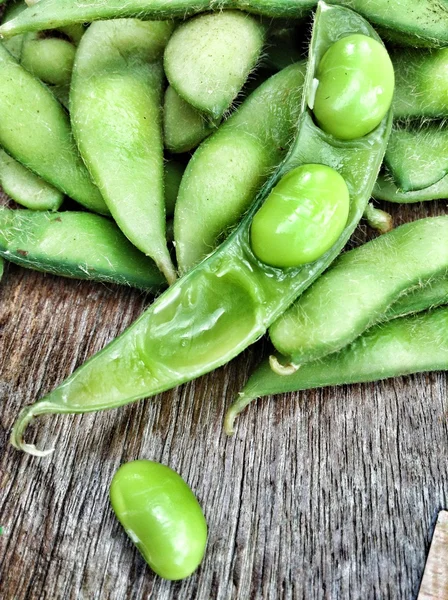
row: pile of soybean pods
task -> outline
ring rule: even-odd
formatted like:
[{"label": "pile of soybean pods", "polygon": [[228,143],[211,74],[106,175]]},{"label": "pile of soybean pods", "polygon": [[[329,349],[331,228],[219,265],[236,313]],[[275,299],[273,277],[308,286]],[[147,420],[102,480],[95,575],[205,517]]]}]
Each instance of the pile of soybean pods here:
[{"label": "pile of soybean pods", "polygon": [[[37,4],[6,3],[0,28],[0,183],[7,196],[26,208],[0,208],[0,256],[19,265],[60,275],[129,285],[159,293],[153,303],[119,339],[115,340],[44,398],[21,411],[10,438],[15,446],[39,457],[49,453],[23,441],[25,429],[34,416],[50,413],[82,413],[117,407],[167,390],[221,366],[268,332],[275,351],[260,365],[226,415],[225,430],[231,434],[236,415],[253,399],[265,395],[448,368],[448,308],[448,216],[420,219],[391,230],[389,216],[369,202],[371,198],[402,204],[448,198],[448,136],[444,121],[448,111],[448,7],[425,0],[388,1],[340,0],[330,5],[310,0],[221,0],[219,7],[211,0],[40,0]],[[341,254],[362,217],[382,233],[368,243]]]}]

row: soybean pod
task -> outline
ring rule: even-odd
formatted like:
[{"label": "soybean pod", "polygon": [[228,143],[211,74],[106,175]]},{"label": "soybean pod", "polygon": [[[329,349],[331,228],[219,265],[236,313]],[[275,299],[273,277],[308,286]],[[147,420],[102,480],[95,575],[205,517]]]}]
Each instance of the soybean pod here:
[{"label": "soybean pod", "polygon": [[[34,416],[51,413],[82,413],[114,408],[164,391],[208,372],[226,363],[263,335],[269,325],[324,271],[340,252],[352,234],[364,211],[384,155],[390,130],[392,115],[390,110],[373,131],[360,140],[340,141],[320,130],[314,123],[306,102],[312,89],[317,65],[328,48],[340,38],[355,33],[378,39],[372,27],[360,16],[347,9],[320,3],[314,23],[304,101],[294,143],[287,157],[259,193],[253,205],[239,226],[215,252],[167,290],[123,334],[74,372],[66,381],[35,404],[23,409],[14,426],[11,439],[14,446],[39,456],[48,454],[25,442],[23,438],[26,427]],[[310,164],[322,166],[344,179],[350,196],[349,217],[342,233],[331,248],[311,263],[288,268],[271,267],[256,257],[251,246],[251,227],[254,216],[275,189],[293,170]],[[325,207],[326,197],[315,194],[314,199]],[[352,81],[346,83],[353,90]]]},{"label": "soybean pod", "polygon": [[431,280],[414,289],[408,293],[402,296],[393,304],[389,307],[384,316],[384,321],[437,307],[448,303],[448,277]]},{"label": "soybean pod", "polygon": [[113,222],[103,217],[85,212],[61,212],[55,213],[26,210],[13,210],[0,206],[0,256],[23,267],[66,277],[122,284],[148,290],[156,290],[163,287],[163,279],[153,262],[142,254],[129,243]]},{"label": "soybean pod", "polygon": [[39,81],[18,64],[5,48],[0,43],[0,130],[0,144],[9,154],[43,179],[90,210],[105,214],[109,212],[98,189],[91,180],[88,172],[78,152],[71,130],[67,114],[51,92]]},{"label": "soybean pod", "polygon": [[345,348],[322,359],[304,364],[296,373],[286,376],[278,375],[271,370],[268,361],[264,361],[255,371],[238,397],[226,412],[224,429],[229,435],[233,434],[235,418],[254,400],[264,396],[323,387],[374,381],[422,372],[448,370],[448,308],[443,307],[427,312],[397,319],[373,327]]},{"label": "soybean pod", "polygon": [[[31,7],[6,25],[0,27],[0,36],[9,36],[27,31],[51,29],[75,23],[81,23],[104,19],[131,17],[155,19],[184,18],[191,15],[212,10],[239,9],[247,12],[279,18],[302,18],[317,4],[315,0],[218,0],[169,0],[129,0],[125,2],[117,0],[41,0],[35,6]],[[406,41],[408,45],[425,45],[430,47],[445,46],[448,41],[448,8],[445,1],[431,0],[401,0],[395,3],[388,0],[335,0],[334,4],[346,6],[357,12],[373,23],[387,30],[398,31],[402,40]]]},{"label": "soybean pod", "polygon": [[394,203],[415,203],[425,201],[429,201],[448,198],[448,176],[444,177],[429,187],[417,190],[406,192],[400,190],[392,176],[386,169],[380,174],[374,187],[372,194],[375,199],[382,200]]},{"label": "soybean pod", "polygon": [[224,11],[198,16],[183,23],[176,29],[169,41],[164,53],[164,68],[168,81],[181,98],[216,122],[231,106],[259,59],[265,39],[266,29],[258,20],[239,11]]},{"label": "soybean pod", "polygon": [[432,121],[428,123],[414,123],[410,125],[395,123],[389,142],[384,161],[392,175],[399,189],[405,192],[425,189],[441,180],[448,172],[448,135],[444,122]]},{"label": "soybean pod", "polygon": [[71,120],[78,147],[115,220],[122,231],[137,248],[154,260],[170,284],[175,280],[176,274],[166,245],[163,151],[161,115],[160,109],[163,73],[159,58],[172,31],[174,24],[166,22],[144,22],[136,20],[118,20],[93,23],[84,35],[78,48],[72,77],[71,98]]},{"label": "soybean pod", "polygon": [[279,373],[290,372],[289,366],[299,366],[341,349],[382,318],[388,309],[401,295],[437,278],[445,277],[448,272],[448,215],[434,218],[423,219],[403,225],[386,234],[342,255],[332,266],[269,330],[271,340],[277,351],[285,357],[288,366],[284,367],[275,359],[272,364]]},{"label": "soybean pod", "polygon": [[179,96],[172,86],[168,86],[165,93],[163,117],[164,131],[164,140],[165,148],[173,153],[180,153],[187,152],[195,148],[208,136],[216,129],[217,124],[210,123],[201,112],[194,108]]},{"label": "soybean pod", "polygon": [[27,208],[35,210],[58,210],[63,202],[64,196],[61,192],[43,180],[10,156],[0,148],[0,184],[6,194],[16,202]]},{"label": "soybean pod", "polygon": [[448,116],[448,87],[446,75],[448,67],[448,48],[443,48],[435,51],[424,51],[413,49],[396,49],[391,55],[395,70],[396,78],[396,87],[394,101],[394,118],[419,118],[423,117],[434,118]]},{"label": "soybean pod", "polygon": [[187,167],[179,189],[174,222],[177,259],[180,273],[185,273],[211,252],[218,245],[220,238],[234,226],[249,207],[262,184],[267,180],[272,169],[280,163],[296,128],[299,115],[305,71],[305,62],[291,66],[270,78],[252,93],[226,122],[196,150]]}]

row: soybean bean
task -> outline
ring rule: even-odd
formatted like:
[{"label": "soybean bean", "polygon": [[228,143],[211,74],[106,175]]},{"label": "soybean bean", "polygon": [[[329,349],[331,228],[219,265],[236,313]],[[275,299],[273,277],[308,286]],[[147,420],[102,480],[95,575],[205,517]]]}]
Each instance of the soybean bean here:
[{"label": "soybean bean", "polygon": [[110,500],[116,516],[153,571],[163,578],[170,580],[179,580],[188,577],[197,569],[204,555],[207,539],[207,525],[200,506],[191,489],[177,473],[162,464],[146,460],[137,460],[121,466],[114,476],[110,488]]},{"label": "soybean bean", "polygon": [[[220,0],[218,6],[214,0],[167,0],[105,0],[101,2],[97,0],[42,0],[8,24],[0,28],[0,35],[7,36],[26,31],[50,29],[75,23],[89,22],[100,19],[135,17],[154,19],[182,18],[198,13],[215,9],[238,9],[271,17],[294,18],[304,17],[316,4],[316,0]],[[409,45],[445,46],[448,41],[448,9],[444,2],[433,0],[402,0],[395,2],[387,0],[335,0],[334,4],[344,5],[358,12],[371,22],[388,30],[400,32],[400,37]]]},{"label": "soybean bean", "polygon": [[225,418],[225,430],[230,436],[234,431],[234,423],[237,416],[255,399],[264,396],[322,387],[367,382],[416,373],[430,371],[448,370],[448,308],[440,308],[435,310],[413,316],[396,319],[373,327],[343,349],[322,359],[305,364],[296,372],[288,376],[282,376],[275,373],[270,369],[268,361],[264,361],[251,377],[239,396],[227,411]]},{"label": "soybean bean", "polygon": [[13,157],[45,180],[70,197],[91,210],[105,214],[109,212],[99,191],[91,181],[89,174],[82,161],[75,144],[66,112],[48,89],[17,63],[4,47],[0,44],[0,120],[0,145]]},{"label": "soybean bean", "polygon": [[292,267],[313,262],[330,249],[340,236],[344,229],[348,218],[350,201],[348,188],[342,176],[334,169],[324,165],[310,164],[297,167],[284,176],[271,192],[253,219],[251,230],[251,246],[254,253],[259,259],[267,264],[281,268]]},{"label": "soybean bean", "polygon": [[128,285],[143,289],[154,290],[162,288],[163,280],[154,263],[131,245],[111,220],[86,212],[63,212],[55,213],[26,210],[13,210],[0,206],[0,256],[12,262],[31,269],[71,278],[86,279]]},{"label": "soybean bean", "polygon": [[27,208],[35,210],[49,210],[54,211],[59,209],[63,201],[64,195],[58,190],[43,180],[0,149],[0,184],[6,194],[16,202]]},{"label": "soybean bean", "polygon": [[224,232],[228,232],[234,226],[249,207],[258,190],[268,177],[270,172],[284,157],[298,120],[305,72],[305,62],[291,66],[270,78],[248,97],[239,108],[218,130],[199,147],[188,164],[180,187],[175,213],[175,235],[177,260],[180,272],[185,273],[211,252],[218,244]]},{"label": "soybean bean", "polygon": [[115,220],[122,231],[137,248],[154,260],[170,284],[177,278],[166,244],[163,151],[160,104],[163,73],[160,62],[154,62],[160,55],[173,29],[173,24],[165,22],[144,22],[136,20],[118,20],[93,23],[84,35],[78,48],[72,77],[71,98],[71,121],[79,149]]},{"label": "soybean bean", "polygon": [[324,130],[338,138],[347,140],[361,137],[372,131],[382,120],[390,107],[394,91],[394,70],[387,51],[382,43],[362,34],[355,34],[350,36],[346,36],[334,43],[323,56],[318,66],[316,76],[316,92],[311,101],[311,106],[318,123]]},{"label": "soybean bean", "polygon": [[246,80],[258,61],[262,50],[265,38],[265,27],[254,18],[237,11],[224,11],[198,16],[183,23],[177,28],[168,43],[164,55],[164,68],[169,83],[183,99],[199,111],[203,112],[214,120],[220,119],[241,90]]},{"label": "soybean bean", "polygon": [[[381,319],[389,307],[403,294],[435,278],[447,276],[448,270],[448,215],[420,220],[403,225],[386,234],[342,255],[332,266],[268,331],[275,348],[287,358],[287,362],[297,366],[337,351],[351,342],[363,332]],[[283,371],[281,365],[277,369]]]},{"label": "soybean bean", "polygon": [[[126,332],[82,366],[67,380],[40,401],[23,409],[14,426],[11,441],[16,447],[40,456],[44,453],[22,439],[26,428],[34,416],[46,413],[82,413],[117,407],[171,388],[223,365],[260,337],[266,329],[329,265],[339,253],[353,232],[364,211],[386,148],[392,117],[390,112],[377,129],[363,139],[344,143],[318,129],[304,103],[294,142],[286,159],[260,192],[251,208],[237,229],[211,256],[178,281],[154,302]],[[317,261],[298,268],[277,269],[260,262],[254,255],[249,245],[249,233],[253,217],[270,192],[282,177],[297,166],[310,163],[325,164],[339,171],[350,191],[350,214],[345,230],[333,247]],[[310,78],[306,94],[310,93],[316,63],[331,44],[344,35],[362,32],[377,39],[374,31],[364,19],[350,10],[320,3],[316,16],[310,52]]]}]

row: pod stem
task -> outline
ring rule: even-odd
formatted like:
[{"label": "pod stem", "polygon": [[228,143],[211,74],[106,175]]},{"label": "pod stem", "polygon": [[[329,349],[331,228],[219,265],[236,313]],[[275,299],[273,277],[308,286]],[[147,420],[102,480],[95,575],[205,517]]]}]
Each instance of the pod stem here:
[{"label": "pod stem", "polygon": [[31,421],[37,416],[51,412],[46,405],[47,403],[42,402],[23,408],[17,418],[12,430],[10,440],[11,444],[16,448],[36,457],[46,457],[54,452],[54,448],[46,450],[39,450],[34,444],[27,444],[24,440],[24,434]]},{"label": "pod stem", "polygon": [[283,376],[287,376],[292,375],[297,372],[301,365],[297,365],[291,362],[285,365],[281,363],[275,355],[271,355],[269,358],[269,364],[272,371],[277,374]]},{"label": "pod stem", "polygon": [[244,392],[240,392],[237,399],[233,402],[226,412],[224,420],[224,428],[225,432],[228,436],[232,436],[234,433],[234,425],[235,421],[238,416],[256,397],[248,395],[247,396]]}]

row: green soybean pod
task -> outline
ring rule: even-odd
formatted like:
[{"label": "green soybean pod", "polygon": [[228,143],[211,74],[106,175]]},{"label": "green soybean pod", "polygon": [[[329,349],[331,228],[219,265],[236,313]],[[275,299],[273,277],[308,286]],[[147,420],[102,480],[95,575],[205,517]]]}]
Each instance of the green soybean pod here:
[{"label": "green soybean pod", "polygon": [[180,273],[186,273],[219,245],[220,238],[234,226],[249,207],[258,190],[268,177],[271,171],[285,155],[299,117],[306,62],[302,62],[286,68],[266,81],[252,93],[226,122],[196,150],[187,167],[180,186],[174,221],[177,259]]},{"label": "green soybean pod", "polygon": [[389,169],[398,188],[404,192],[425,189],[441,180],[448,172],[448,133],[443,122],[432,122],[426,123],[418,122],[411,125],[396,123],[392,131],[384,161]]},{"label": "green soybean pod", "polygon": [[436,279],[424,283],[420,286],[403,295],[393,304],[389,308],[384,315],[384,321],[434,308],[448,303],[448,277]]},{"label": "green soybean pod", "polygon": [[198,16],[183,23],[176,29],[166,47],[164,55],[164,68],[168,81],[182,99],[214,120],[220,119],[229,108],[259,60],[265,39],[266,28],[257,20],[239,11],[224,11]]},{"label": "green soybean pod", "polygon": [[429,201],[448,198],[448,175],[444,177],[434,184],[426,188],[408,192],[404,192],[399,189],[392,176],[385,170],[380,174],[374,187],[372,194],[375,199],[382,200],[394,203],[415,203],[425,201]]},{"label": "green soybean pod", "polygon": [[0,184],[6,194],[19,204],[33,210],[51,210],[55,211],[59,209],[63,201],[64,195],[58,190],[43,180],[0,149]]},{"label": "green soybean pod", "polygon": [[[130,17],[157,19],[183,18],[202,12],[219,9],[239,9],[249,12],[277,18],[303,18],[317,4],[316,0],[220,0],[218,4],[213,0],[134,0],[106,0],[99,2],[95,0],[42,0],[6,26],[0,27],[0,35],[7,36],[26,31],[50,29],[75,23],[81,23],[104,19]],[[436,2],[432,0],[402,0],[395,2],[387,0],[335,0],[334,4],[339,4],[352,9],[362,15],[372,23],[395,32],[410,45],[426,45],[430,47],[445,46],[448,41],[448,9],[445,2]]]},{"label": "green soybean pod", "polygon": [[167,22],[144,22],[137,20],[115,20],[93,23],[85,33],[79,46],[73,71],[70,102],[72,127],[81,154],[111,213],[121,230],[136,247],[154,260],[170,284],[177,278],[166,244],[163,152],[161,114],[160,108],[163,72],[158,59],[175,25]]},{"label": "green soybean pod", "polygon": [[[285,357],[289,365],[298,366],[337,351],[350,343],[364,331],[381,319],[389,307],[403,294],[435,278],[447,276],[448,270],[448,215],[418,220],[401,226],[384,235],[342,255],[311,288],[270,327],[269,333],[272,342],[277,351]],[[284,372],[283,366],[274,361],[273,366],[279,373]]]},{"label": "green soybean pod", "polygon": [[[20,61],[21,53],[25,37],[25,33],[20,35],[16,35],[2,42],[4,46],[17,61]],[[0,23],[3,24],[15,17],[26,8],[26,4],[21,1],[16,2],[9,2],[3,13]]]},{"label": "green soybean pod", "polygon": [[298,371],[287,376],[279,375],[272,371],[267,360],[257,368],[238,397],[226,412],[224,428],[229,435],[233,434],[235,419],[251,402],[259,397],[316,388],[374,381],[422,372],[448,370],[448,309],[444,307],[412,316],[399,318],[374,326],[343,349],[324,358],[302,365]]},{"label": "green soybean pod", "polygon": [[216,129],[216,126],[206,120],[203,114],[189,104],[179,96],[172,86],[169,85],[165,93],[164,104],[164,114],[163,120],[164,126],[164,140],[165,148],[173,153],[180,153],[187,152],[195,148]]},{"label": "green soybean pod", "polygon": [[42,212],[27,210],[13,210],[0,206],[0,256],[24,267],[70,278],[85,279],[128,285],[142,289],[153,290],[160,289],[163,285],[163,279],[153,262],[142,254],[129,243],[112,221],[101,216],[86,212]]},{"label": "green soybean pod", "polygon": [[56,38],[30,39],[27,36],[23,45],[21,57],[21,65],[36,77],[45,83],[53,85],[62,85],[70,83],[76,49],[74,45],[67,41],[62,39]]},{"label": "green soybean pod", "polygon": [[17,63],[0,43],[0,120],[0,144],[8,153],[25,166],[64,193],[89,209],[99,213],[108,214],[108,210],[99,191],[92,182],[79,154],[72,134],[67,114],[49,90]]},{"label": "green soybean pod", "polygon": [[218,9],[240,9],[244,11],[273,17],[296,18],[305,17],[316,4],[316,0],[244,0],[220,0],[218,6],[214,0],[146,0],[129,0],[125,3],[121,0],[107,0],[100,2],[96,0],[41,0],[31,8],[27,10],[23,16],[15,18],[0,29],[0,36],[6,37],[27,31],[37,31],[56,28],[75,23],[83,23],[98,20],[132,17],[158,20],[173,19],[184,19],[189,16]]},{"label": "green soybean pod", "polygon": [[[294,141],[287,157],[261,190],[243,220],[226,241],[210,256],[181,278],[154,302],[127,331],[74,372],[65,382],[34,404],[24,408],[16,420],[11,437],[14,446],[38,456],[49,454],[24,441],[24,434],[28,424],[37,415],[60,413],[82,413],[115,408],[177,386],[227,363],[264,334],[266,330],[305,289],[310,286],[338,255],[352,234],[363,214],[383,158],[392,121],[391,111],[375,130],[365,138],[345,143],[326,134],[316,126],[304,101]],[[250,246],[250,231],[253,217],[276,184],[291,170],[302,164],[325,164],[337,170],[346,182],[350,195],[349,219],[343,233],[331,249],[313,263],[286,269],[270,267],[256,258]],[[316,63],[329,46],[342,36],[357,32],[376,37],[374,30],[363,18],[349,10],[320,3],[314,23],[305,97],[310,93]]]},{"label": "green soybean pod", "polygon": [[440,118],[448,115],[448,85],[447,81],[448,61],[448,47],[432,51],[424,51],[413,49],[396,49],[390,54],[394,65],[396,78],[396,84],[394,100],[394,118],[418,117]]},{"label": "green soybean pod", "polygon": [[170,580],[180,580],[190,576],[198,567],[203,558],[207,541],[207,525],[199,503],[190,488],[180,476],[170,468],[159,463],[147,460],[137,460],[122,465],[114,475],[110,488],[110,500],[116,516],[153,571],[161,577]]}]

